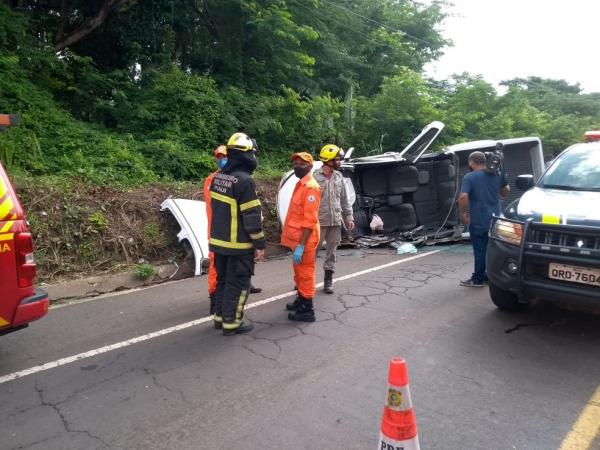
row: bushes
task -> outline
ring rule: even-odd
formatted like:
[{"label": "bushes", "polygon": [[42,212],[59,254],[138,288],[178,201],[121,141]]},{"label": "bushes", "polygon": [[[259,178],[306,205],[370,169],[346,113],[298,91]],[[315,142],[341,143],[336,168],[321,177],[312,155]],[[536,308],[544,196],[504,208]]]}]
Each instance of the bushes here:
[{"label": "bushes", "polygon": [[123,129],[142,139],[168,139],[177,142],[191,150],[212,149],[221,135],[220,125],[225,113],[224,102],[216,88],[214,81],[207,77],[183,73],[178,67],[172,67],[166,73],[152,70],[147,74],[143,74],[141,83],[130,95],[130,101],[134,108],[129,120],[120,124]]},{"label": "bushes", "polygon": [[[94,184],[131,185],[149,183],[159,180],[199,180],[215,169],[211,151],[233,132],[242,129],[259,142],[262,174],[271,174],[288,167],[288,153],[301,149],[316,152],[325,141],[339,141],[341,103],[327,96],[303,99],[294,91],[283,87],[280,94],[248,94],[243,89],[231,88],[218,91],[214,81],[207,77],[188,74],[173,66],[164,72],[150,70],[137,80],[124,84],[123,73],[100,74],[89,60],[68,53],[62,60],[53,60],[50,69],[52,76],[30,72],[31,64],[17,55],[0,57],[0,111],[21,114],[23,124],[0,135],[0,157],[12,172],[19,172],[33,176],[58,175]],[[41,58],[35,68],[44,62]]]}]

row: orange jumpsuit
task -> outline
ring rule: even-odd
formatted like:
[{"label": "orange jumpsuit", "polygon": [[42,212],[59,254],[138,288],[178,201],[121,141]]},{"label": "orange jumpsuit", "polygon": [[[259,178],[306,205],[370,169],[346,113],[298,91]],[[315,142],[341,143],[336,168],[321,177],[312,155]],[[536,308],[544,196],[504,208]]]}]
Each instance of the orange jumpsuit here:
[{"label": "orange jumpsuit", "polygon": [[318,183],[313,177],[310,172],[296,183],[285,221],[281,237],[281,245],[290,248],[293,252],[299,243],[304,229],[311,229],[312,231],[306,244],[300,264],[293,264],[294,272],[294,279],[299,294],[306,299],[312,299],[315,292],[315,272],[317,247],[320,239],[320,229],[318,216],[320,201],[320,188]]},{"label": "orange jumpsuit", "polygon": [[[206,179],[203,187],[204,199],[206,207],[206,213],[208,221],[208,235],[210,238],[211,232],[212,209],[210,202],[210,188],[212,181],[214,177],[217,172],[212,172]],[[217,283],[217,275],[214,263],[214,252],[209,252],[209,260],[208,283],[208,289],[209,295],[213,295],[216,291]]]}]

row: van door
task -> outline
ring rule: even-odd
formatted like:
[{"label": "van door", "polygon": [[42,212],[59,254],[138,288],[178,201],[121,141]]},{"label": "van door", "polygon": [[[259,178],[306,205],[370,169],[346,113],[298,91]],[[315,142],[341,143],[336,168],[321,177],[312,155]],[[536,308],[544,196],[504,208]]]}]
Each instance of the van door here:
[{"label": "van door", "polygon": [[445,126],[442,122],[434,121],[427,125],[416,138],[412,141],[400,152],[400,156],[412,163],[416,163],[423,153],[430,147],[433,142],[441,132]]}]

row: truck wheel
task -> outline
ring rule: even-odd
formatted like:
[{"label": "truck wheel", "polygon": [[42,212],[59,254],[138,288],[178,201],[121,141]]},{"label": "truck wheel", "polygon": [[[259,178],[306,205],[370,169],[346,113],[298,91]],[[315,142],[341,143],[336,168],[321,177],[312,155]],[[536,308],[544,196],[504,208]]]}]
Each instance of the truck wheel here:
[{"label": "truck wheel", "polygon": [[517,295],[509,291],[501,289],[497,286],[490,282],[489,285],[489,291],[491,299],[498,309],[508,311],[522,311],[526,309],[527,305],[519,302]]}]

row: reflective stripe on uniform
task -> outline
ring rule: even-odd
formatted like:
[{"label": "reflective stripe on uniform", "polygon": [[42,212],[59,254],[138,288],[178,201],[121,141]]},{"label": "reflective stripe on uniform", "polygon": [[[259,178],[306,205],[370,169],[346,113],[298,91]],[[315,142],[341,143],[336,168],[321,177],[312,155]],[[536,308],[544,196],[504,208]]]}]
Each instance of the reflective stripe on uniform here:
[{"label": "reflective stripe on uniform", "polygon": [[246,290],[242,290],[239,297],[238,304],[236,310],[235,321],[241,323],[241,320],[243,316],[243,310],[248,297],[248,291]]},{"label": "reflective stripe on uniform", "polygon": [[253,248],[253,243],[245,243],[229,242],[211,238],[210,240],[210,244],[220,247],[226,248],[237,249],[249,249]]},{"label": "reflective stripe on uniform", "polygon": [[251,232],[249,235],[252,240],[255,240],[262,239],[265,237],[264,232],[261,231],[261,232],[253,234]]},{"label": "reflective stripe on uniform", "polygon": [[215,314],[214,316],[213,314],[213,321],[216,322],[221,323],[222,321],[222,317]]},{"label": "reflective stripe on uniform", "polygon": [[222,325],[223,329],[228,330],[233,330],[238,328],[242,323],[243,313],[244,307],[250,293],[246,290],[242,290],[238,299],[238,303],[236,308],[234,321],[230,322],[223,322]]},{"label": "reflective stripe on uniform", "polygon": [[240,324],[241,326],[241,321],[237,321],[237,320],[233,322],[223,322],[222,327],[226,330],[233,330],[239,328]]},{"label": "reflective stripe on uniform", "polygon": [[[211,199],[213,199],[226,203],[230,205],[231,213],[230,243],[233,244],[237,243],[237,234],[238,230],[237,217],[237,204],[236,200],[230,197],[211,191]],[[237,247],[233,246],[227,248],[249,248],[247,247]],[[226,241],[218,241],[224,243]],[[228,247],[224,245],[220,246]],[[211,238],[211,242],[213,241]]]},{"label": "reflective stripe on uniform", "polygon": [[255,207],[260,207],[261,205],[260,200],[257,199],[247,202],[240,205],[240,211],[244,211]]}]

